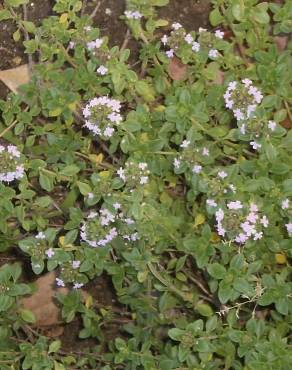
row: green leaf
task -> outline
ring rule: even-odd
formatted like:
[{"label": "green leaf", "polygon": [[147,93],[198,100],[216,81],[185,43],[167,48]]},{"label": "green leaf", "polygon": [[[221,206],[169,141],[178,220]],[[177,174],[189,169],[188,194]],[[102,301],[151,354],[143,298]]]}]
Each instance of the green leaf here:
[{"label": "green leaf", "polygon": [[53,190],[54,186],[54,180],[55,176],[42,172],[41,171],[39,178],[39,182],[42,188],[45,190],[49,192]]},{"label": "green leaf", "polygon": [[244,3],[243,2],[239,3],[239,1],[234,1],[234,3],[231,8],[232,14],[237,21],[242,21],[244,19],[245,11]]},{"label": "green leaf", "polygon": [[48,352],[49,354],[52,353],[58,352],[61,347],[61,342],[60,340],[56,340],[52,342],[49,346]]},{"label": "green leaf", "polygon": [[145,81],[140,80],[135,83],[135,88],[138,94],[147,102],[151,102],[155,100],[155,92],[152,86]]},{"label": "green leaf", "polygon": [[177,328],[173,328],[168,331],[168,333],[169,337],[174,340],[176,341],[180,341],[180,340],[182,336],[185,332],[184,330]]},{"label": "green leaf", "polygon": [[80,168],[78,166],[74,165],[68,165],[59,172],[59,175],[64,176],[68,176],[68,177],[76,175],[80,170]]},{"label": "green leaf", "polygon": [[14,301],[13,298],[6,295],[0,294],[0,312],[4,312],[8,310],[13,304]]},{"label": "green leaf", "polygon": [[214,278],[218,280],[221,279],[223,279],[226,273],[226,269],[221,265],[219,263],[215,263],[211,265],[208,265],[207,270],[210,275]]},{"label": "green leaf", "polygon": [[17,7],[24,4],[28,4],[29,2],[29,0],[5,0],[6,4],[9,6],[13,7]]},{"label": "green leaf", "polygon": [[209,16],[209,19],[212,26],[217,26],[221,23],[223,22],[224,18],[221,14],[218,7],[216,7],[216,8],[212,10]]},{"label": "green leaf", "polygon": [[20,315],[23,320],[29,323],[35,323],[36,321],[35,315],[34,315],[32,311],[25,309],[20,309]]},{"label": "green leaf", "polygon": [[9,10],[7,9],[2,9],[4,10],[0,10],[0,22],[6,20],[7,20],[12,18],[12,16]]},{"label": "green leaf", "polygon": [[201,315],[207,317],[209,317],[213,315],[213,311],[211,307],[209,306],[211,305],[206,304],[202,303],[204,304],[198,304],[196,305],[196,309],[199,313]]},{"label": "green leaf", "polygon": [[228,284],[222,281],[221,283],[220,281],[218,295],[220,302],[224,304],[231,298],[233,291],[231,284]]}]

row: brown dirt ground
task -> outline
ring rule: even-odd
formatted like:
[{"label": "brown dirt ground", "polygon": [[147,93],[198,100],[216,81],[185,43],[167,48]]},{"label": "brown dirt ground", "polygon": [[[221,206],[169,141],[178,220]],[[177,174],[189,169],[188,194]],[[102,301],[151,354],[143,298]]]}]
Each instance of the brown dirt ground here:
[{"label": "brown dirt ground", "polygon": [[[195,30],[201,27],[208,27],[208,16],[210,8],[210,0],[170,0],[170,5],[159,10],[160,17],[168,20],[170,24],[176,21],[180,22],[188,30]],[[125,9],[125,0],[101,0],[99,9],[94,19],[94,25],[100,27],[102,33],[108,35],[110,40],[110,45],[122,45],[126,34],[126,27],[124,23],[120,18]],[[86,286],[86,290],[93,296],[94,300],[99,306],[110,307],[116,312],[116,319],[104,329],[106,341],[121,335],[120,328],[124,318],[123,308],[118,305],[110,279],[105,276],[101,276],[90,283]],[[13,23],[9,21],[4,21],[0,23],[0,70],[12,68],[27,62],[27,57],[23,52],[21,41],[16,44],[11,36],[16,29]],[[78,333],[82,325],[80,321],[76,320],[66,326],[63,334],[60,338],[63,344],[63,349],[67,351],[77,351],[81,348],[92,347],[98,343],[94,340],[78,340]],[[38,24],[44,18],[52,13],[53,0],[31,0],[27,7],[28,19]],[[24,278],[31,282],[33,275],[29,269],[29,263],[24,256],[21,256],[15,249],[0,254],[0,266],[5,263],[9,263],[19,260],[24,262],[25,273]],[[97,0],[87,0],[86,13],[91,13],[98,2]],[[131,49],[134,56],[138,55],[137,51],[139,46],[134,40],[130,40],[127,47]],[[0,99],[7,97],[8,89],[0,81]],[[0,10],[2,6],[0,1]]]}]

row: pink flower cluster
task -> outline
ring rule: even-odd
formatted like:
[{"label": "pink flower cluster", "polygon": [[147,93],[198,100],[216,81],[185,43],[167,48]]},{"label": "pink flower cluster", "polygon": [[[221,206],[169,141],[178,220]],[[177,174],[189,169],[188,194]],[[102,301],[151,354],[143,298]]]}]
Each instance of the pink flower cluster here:
[{"label": "pink flower cluster", "polygon": [[0,182],[8,182],[8,183],[21,178],[24,176],[24,166],[20,162],[20,153],[16,147],[12,145],[8,145],[6,148],[0,144],[0,163],[1,167],[0,172]]},{"label": "pink flower cluster", "polygon": [[[238,232],[233,239],[236,243],[241,244],[245,244],[249,239],[254,241],[262,239],[263,235],[263,228],[267,228],[269,224],[268,219],[266,215],[261,215],[257,205],[252,202],[248,208],[240,202],[242,201],[237,200],[235,201],[231,201],[227,203],[227,210],[224,212],[222,208],[220,208],[216,211],[215,216],[217,222],[216,227],[217,231],[219,235],[224,237],[230,233],[230,232],[234,233],[236,231],[228,226],[228,222],[225,222],[227,216],[232,218],[236,217],[240,220],[239,224],[239,228]],[[235,212],[236,216],[234,214],[230,215],[230,211]],[[218,205],[214,201],[211,206]],[[210,199],[208,204],[211,205]]]},{"label": "pink flower cluster", "polygon": [[240,82],[234,81],[230,82],[226,91],[224,95],[225,105],[227,108],[232,110],[235,118],[239,121],[247,120],[247,119],[251,118],[256,109],[257,105],[261,103],[263,96],[257,88],[252,85],[252,81],[248,79],[244,79]]},{"label": "pink flower cluster", "polygon": [[118,100],[110,98],[106,96],[102,96],[97,98],[97,97],[90,100],[83,110],[83,115],[85,119],[85,127],[89,129],[94,135],[101,135],[104,139],[108,139],[114,134],[115,130],[114,126],[119,125],[122,120],[122,116],[120,114],[121,104]]}]

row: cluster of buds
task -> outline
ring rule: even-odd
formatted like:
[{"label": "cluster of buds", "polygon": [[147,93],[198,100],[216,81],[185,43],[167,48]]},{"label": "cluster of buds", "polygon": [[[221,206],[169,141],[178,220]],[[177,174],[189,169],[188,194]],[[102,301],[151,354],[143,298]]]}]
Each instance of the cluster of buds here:
[{"label": "cluster of buds", "polygon": [[[239,121],[245,121],[250,119],[253,115],[257,107],[257,105],[261,103],[263,96],[257,88],[252,85],[252,81],[248,79],[244,79],[240,82],[234,81],[230,82],[226,91],[224,95],[225,105],[227,108],[232,110],[235,118]],[[245,127],[241,128],[242,133],[244,133],[244,128]]]},{"label": "cluster of buds", "polygon": [[139,11],[132,11],[128,10],[124,12],[124,16],[125,15],[127,19],[136,20],[138,20],[142,18],[143,17],[143,13],[142,15]]},{"label": "cluster of buds", "polygon": [[0,181],[3,182],[8,182],[8,183],[21,178],[24,176],[24,167],[22,163],[21,165],[20,153],[16,147],[12,145],[8,145],[7,147],[0,145],[0,163],[1,167],[0,171]]},{"label": "cluster of buds", "polygon": [[260,213],[257,204],[252,203],[248,206],[243,205],[239,200],[235,201],[231,201],[227,203],[227,208],[224,213],[222,208],[218,209],[215,214],[216,222],[216,228],[219,235],[240,244],[245,244],[249,240],[257,241],[263,238],[263,229],[268,227],[269,223],[268,218]]},{"label": "cluster of buds", "polygon": [[125,245],[128,241],[133,243],[139,239],[138,233],[137,233],[134,220],[125,216],[121,209],[121,203],[114,203],[112,212],[108,208],[103,208],[98,212],[92,212],[88,215],[86,220],[81,227],[81,231],[80,235],[82,240],[92,247],[103,247],[108,245],[118,236],[126,240]]},{"label": "cluster of buds", "polygon": [[97,97],[90,100],[83,110],[83,115],[85,119],[85,127],[89,129],[94,135],[100,136],[105,140],[109,139],[113,135],[115,131],[115,126],[119,125],[122,120],[122,116],[120,114],[121,104],[118,100],[110,98],[106,96],[102,96],[97,98]]},{"label": "cluster of buds", "polygon": [[[225,33],[217,29],[214,34],[213,34],[202,28],[199,29],[199,41],[195,39],[195,33],[187,33],[184,29],[181,24],[176,22],[172,24],[172,30],[169,36],[165,35],[161,38],[161,41],[164,46],[168,46],[171,48],[165,52],[168,58],[172,58],[180,47],[184,47],[186,46],[196,53],[200,51],[202,46],[201,39],[202,39],[204,48],[205,50],[205,45],[208,51],[208,56],[210,59],[214,59],[218,58],[219,54],[218,50],[212,47],[214,39],[223,39]],[[208,37],[201,37],[204,33]]]},{"label": "cluster of buds", "polygon": [[143,162],[138,163],[130,161],[125,164],[125,168],[120,167],[117,172],[117,174],[123,182],[128,183],[126,184],[130,187],[135,187],[139,185],[144,185],[148,183],[149,182],[149,178],[150,170],[149,172],[147,163]]}]

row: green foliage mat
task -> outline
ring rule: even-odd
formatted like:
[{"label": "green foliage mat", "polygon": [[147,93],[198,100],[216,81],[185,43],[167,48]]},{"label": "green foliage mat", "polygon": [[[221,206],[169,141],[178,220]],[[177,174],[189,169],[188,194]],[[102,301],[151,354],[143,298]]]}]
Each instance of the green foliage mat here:
[{"label": "green foliage mat", "polygon": [[[39,333],[34,313],[22,307],[20,297],[34,293],[34,284],[24,284],[19,264],[6,264],[0,270],[0,370],[25,369],[99,369],[286,370],[291,369],[291,325],[292,169],[291,56],[292,4],[290,0],[274,3],[251,0],[214,0],[210,16],[212,30],[186,30],[178,22],[168,26],[166,21],[157,17],[157,7],[168,5],[168,0],[128,0],[124,19],[129,30],[123,47],[109,47],[106,35],[93,25],[90,15],[82,15],[83,2],[76,0],[57,0],[53,9],[55,13],[38,26],[20,17],[27,0],[4,0],[4,7],[0,11],[0,21],[13,20],[18,28],[13,35],[16,42],[24,37],[25,52],[30,56],[31,80],[16,93],[0,101],[0,251],[7,253],[15,247],[28,258],[35,276],[53,270],[56,274],[56,288],[66,286],[70,291],[67,296],[57,294],[64,322],[69,323],[81,317],[80,340],[92,338],[94,344],[88,347],[80,342],[81,351],[67,352],[61,340],[51,340]],[[101,306],[89,294],[83,301],[80,288],[86,291],[88,283],[103,274],[110,276],[121,311]],[[123,314],[128,317],[113,340],[105,341],[107,326]],[[132,62],[126,45],[131,33],[139,45],[139,60]]]}]

